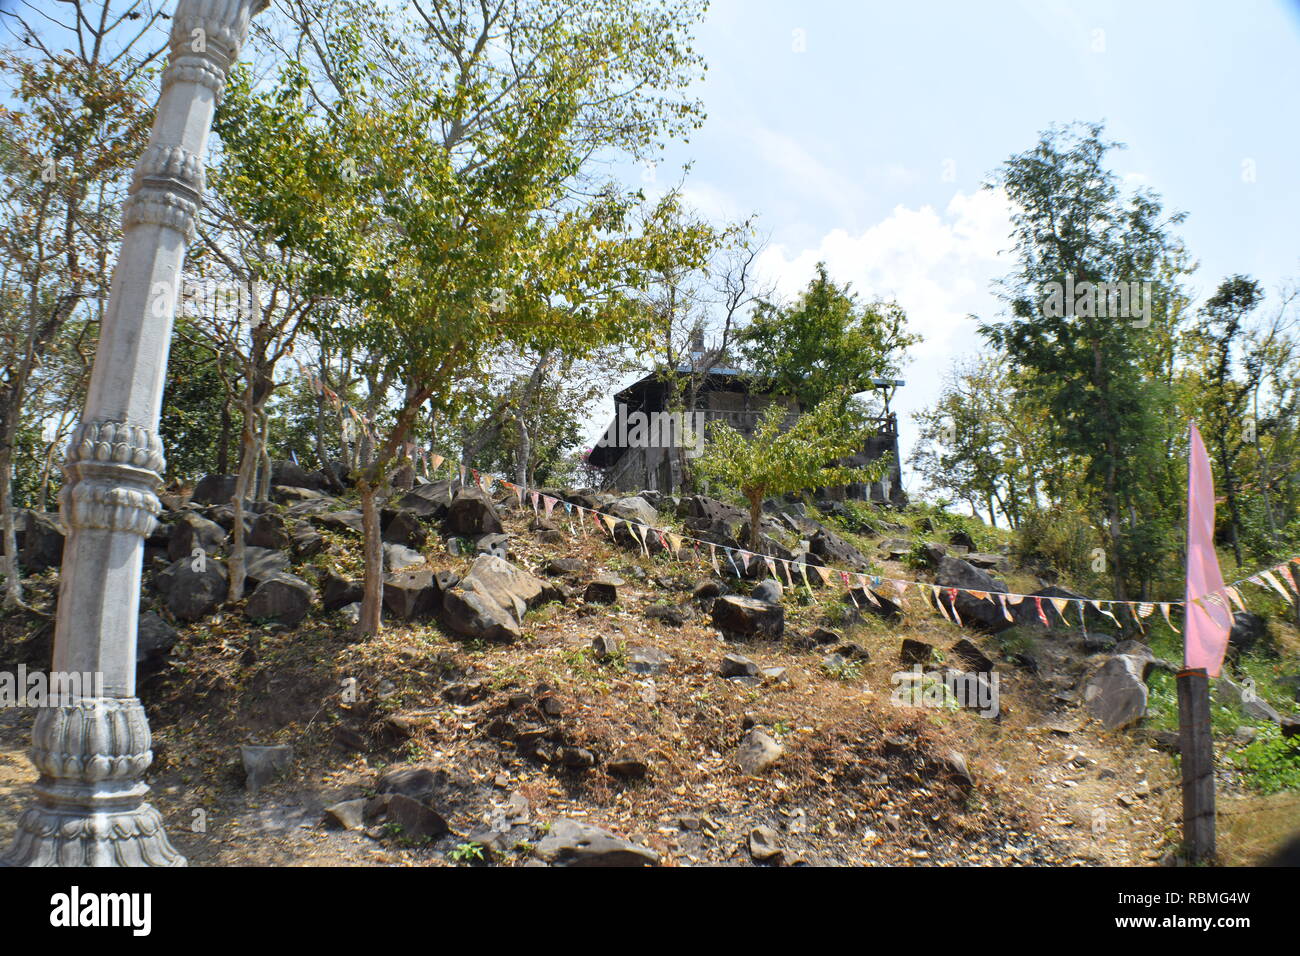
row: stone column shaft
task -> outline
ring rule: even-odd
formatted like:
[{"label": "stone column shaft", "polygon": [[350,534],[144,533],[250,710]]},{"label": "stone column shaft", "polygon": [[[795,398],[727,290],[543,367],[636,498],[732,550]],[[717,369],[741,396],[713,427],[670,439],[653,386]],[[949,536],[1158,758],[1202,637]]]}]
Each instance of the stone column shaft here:
[{"label": "stone column shaft", "polygon": [[214,113],[252,18],[269,0],[180,0],[172,24],[169,56],[149,143],[138,161],[123,214],[124,235],[101,331],[83,416],[68,447],[60,511],[67,530],[54,641],[53,671],[102,675],[102,696],[84,696],[39,708],[34,725],[32,758],[40,772],[35,803],[20,817],[18,833],[3,862],[18,865],[183,865],[186,861],[168,842],[159,813],[144,800],[148,789],[142,778],[152,759],[150,729],[135,691],[135,664],[143,541],[155,527],[165,461],[157,432],[169,346],[187,246],[193,236],[204,187],[203,159]]}]

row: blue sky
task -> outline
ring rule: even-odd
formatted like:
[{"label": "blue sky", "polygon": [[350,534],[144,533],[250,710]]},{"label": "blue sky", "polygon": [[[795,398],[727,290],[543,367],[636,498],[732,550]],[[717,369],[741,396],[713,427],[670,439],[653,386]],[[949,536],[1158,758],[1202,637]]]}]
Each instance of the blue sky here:
[{"label": "blue sky", "polygon": [[[698,90],[710,115],[691,143],[672,143],[655,182],[670,185],[688,161],[687,197],[710,216],[739,217],[755,211],[771,243],[761,262],[765,275],[788,295],[806,283],[818,258],[828,260],[833,274],[867,295],[896,298],[928,342],[914,350],[897,405],[904,414],[933,402],[951,360],[979,347],[969,315],[992,316],[997,308],[988,283],[1009,270],[1006,208],[999,195],[979,189],[985,177],[1011,154],[1032,146],[1038,131],[1057,121],[1104,120],[1110,137],[1129,147],[1113,154],[1113,168],[1133,185],[1147,185],[1190,216],[1180,231],[1199,266],[1191,287],[1202,298],[1227,274],[1242,272],[1257,277],[1271,294],[1284,279],[1300,277],[1300,2],[892,2],[716,0],[698,37],[710,71]],[[904,457],[916,429],[904,421]]]}]

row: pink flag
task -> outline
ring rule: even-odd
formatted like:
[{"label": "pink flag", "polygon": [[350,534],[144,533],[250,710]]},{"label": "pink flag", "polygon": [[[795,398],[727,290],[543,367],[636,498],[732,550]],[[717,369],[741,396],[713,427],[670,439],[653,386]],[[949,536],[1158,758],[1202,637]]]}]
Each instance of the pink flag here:
[{"label": "pink flag", "polygon": [[1202,436],[1194,423],[1190,427],[1186,596],[1185,606],[1185,669],[1204,668],[1209,676],[1218,677],[1226,650],[1232,617],[1224,607],[1198,600],[1211,593],[1222,591],[1224,585],[1214,545],[1215,504],[1212,471]]}]

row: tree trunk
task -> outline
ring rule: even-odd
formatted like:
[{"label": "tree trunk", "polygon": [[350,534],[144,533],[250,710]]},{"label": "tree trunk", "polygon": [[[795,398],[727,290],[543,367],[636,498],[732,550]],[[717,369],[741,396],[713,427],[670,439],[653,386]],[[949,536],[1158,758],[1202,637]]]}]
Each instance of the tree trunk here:
[{"label": "tree trunk", "polygon": [[1126,599],[1126,585],[1123,560],[1120,549],[1120,507],[1116,489],[1115,460],[1112,454],[1109,461],[1106,482],[1107,523],[1112,563],[1115,598],[1122,601]]},{"label": "tree trunk", "polygon": [[529,487],[528,463],[531,452],[531,441],[528,428],[522,413],[517,416],[518,444],[516,451],[516,482],[525,487]]},{"label": "tree trunk", "polygon": [[269,450],[269,418],[264,409],[259,409],[259,417],[262,423],[259,438],[259,475],[256,489],[255,500],[259,502],[267,502],[269,498],[272,481],[273,465]]},{"label": "tree trunk", "polygon": [[230,397],[227,393],[223,400],[220,417],[220,430],[217,450],[216,473],[224,476],[229,473],[230,464],[229,457],[232,426],[232,417],[230,413]]},{"label": "tree trunk", "polygon": [[379,634],[382,628],[383,572],[383,557],[379,515],[376,500],[376,491],[370,480],[371,476],[367,475],[356,483],[361,497],[363,520],[363,549],[365,566],[362,604],[357,629],[358,634],[364,636],[374,636]]},{"label": "tree trunk", "polygon": [[59,443],[57,436],[54,441],[48,442],[45,454],[43,458],[41,476],[35,506],[37,510],[44,512],[48,510],[48,502],[49,486],[54,464],[54,459]]},{"label": "tree trunk", "polygon": [[244,426],[242,432],[241,460],[234,494],[231,502],[234,513],[232,537],[228,567],[228,584],[227,603],[233,603],[243,598],[246,577],[245,554],[245,538],[243,518],[243,505],[254,477],[259,458],[254,421],[256,413],[252,401],[252,384],[246,392],[244,403]]},{"label": "tree trunk", "polygon": [[22,588],[18,570],[15,519],[12,497],[12,442],[4,441],[0,448],[0,525],[3,531],[3,554],[0,558],[0,569],[4,574],[5,590],[3,604],[6,609],[22,606]]},{"label": "tree trunk", "polygon": [[315,398],[316,408],[315,437],[315,449],[319,466],[326,475],[332,475],[331,461],[325,446],[325,398],[322,392],[317,391]]},{"label": "tree trunk", "polygon": [[750,508],[750,523],[749,546],[754,553],[759,553],[760,541],[761,513],[763,496],[761,492],[749,492],[748,497]]},{"label": "tree trunk", "polygon": [[1219,458],[1223,477],[1224,491],[1229,506],[1230,522],[1230,539],[1237,567],[1242,568],[1243,560],[1240,545],[1240,518],[1235,486],[1235,477],[1231,465],[1227,445],[1227,437],[1224,433],[1220,438]]}]

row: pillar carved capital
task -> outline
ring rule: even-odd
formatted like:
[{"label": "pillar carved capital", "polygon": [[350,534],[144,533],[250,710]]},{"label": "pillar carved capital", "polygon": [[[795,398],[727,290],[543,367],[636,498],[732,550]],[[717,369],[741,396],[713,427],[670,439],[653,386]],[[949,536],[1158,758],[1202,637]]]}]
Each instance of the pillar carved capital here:
[{"label": "pillar carved capital", "polygon": [[161,506],[157,496],[165,463],[160,439],[154,432],[141,426],[117,421],[91,421],[78,426],[69,445],[64,469],[67,480],[60,494],[63,522],[70,529],[80,528],[130,532],[146,537],[154,530]]},{"label": "pillar carved capital", "polygon": [[174,16],[170,40],[170,58],[162,78],[163,89],[176,82],[195,82],[211,89],[219,103],[229,70],[233,65],[246,38],[251,18],[269,5],[269,0],[197,0],[181,0]]},{"label": "pillar carved capital", "polygon": [[183,191],[192,202],[198,203],[201,199],[205,185],[205,168],[201,158],[180,145],[155,144],[148,147],[138,161],[134,171],[132,187],[133,192],[154,184],[173,190]]},{"label": "pillar carved capital", "polygon": [[56,781],[74,781],[84,784],[94,784],[106,781],[137,781],[152,762],[152,739],[143,708],[136,698],[87,698],[72,704],[43,708],[38,711],[33,730],[32,760],[42,775]]}]

